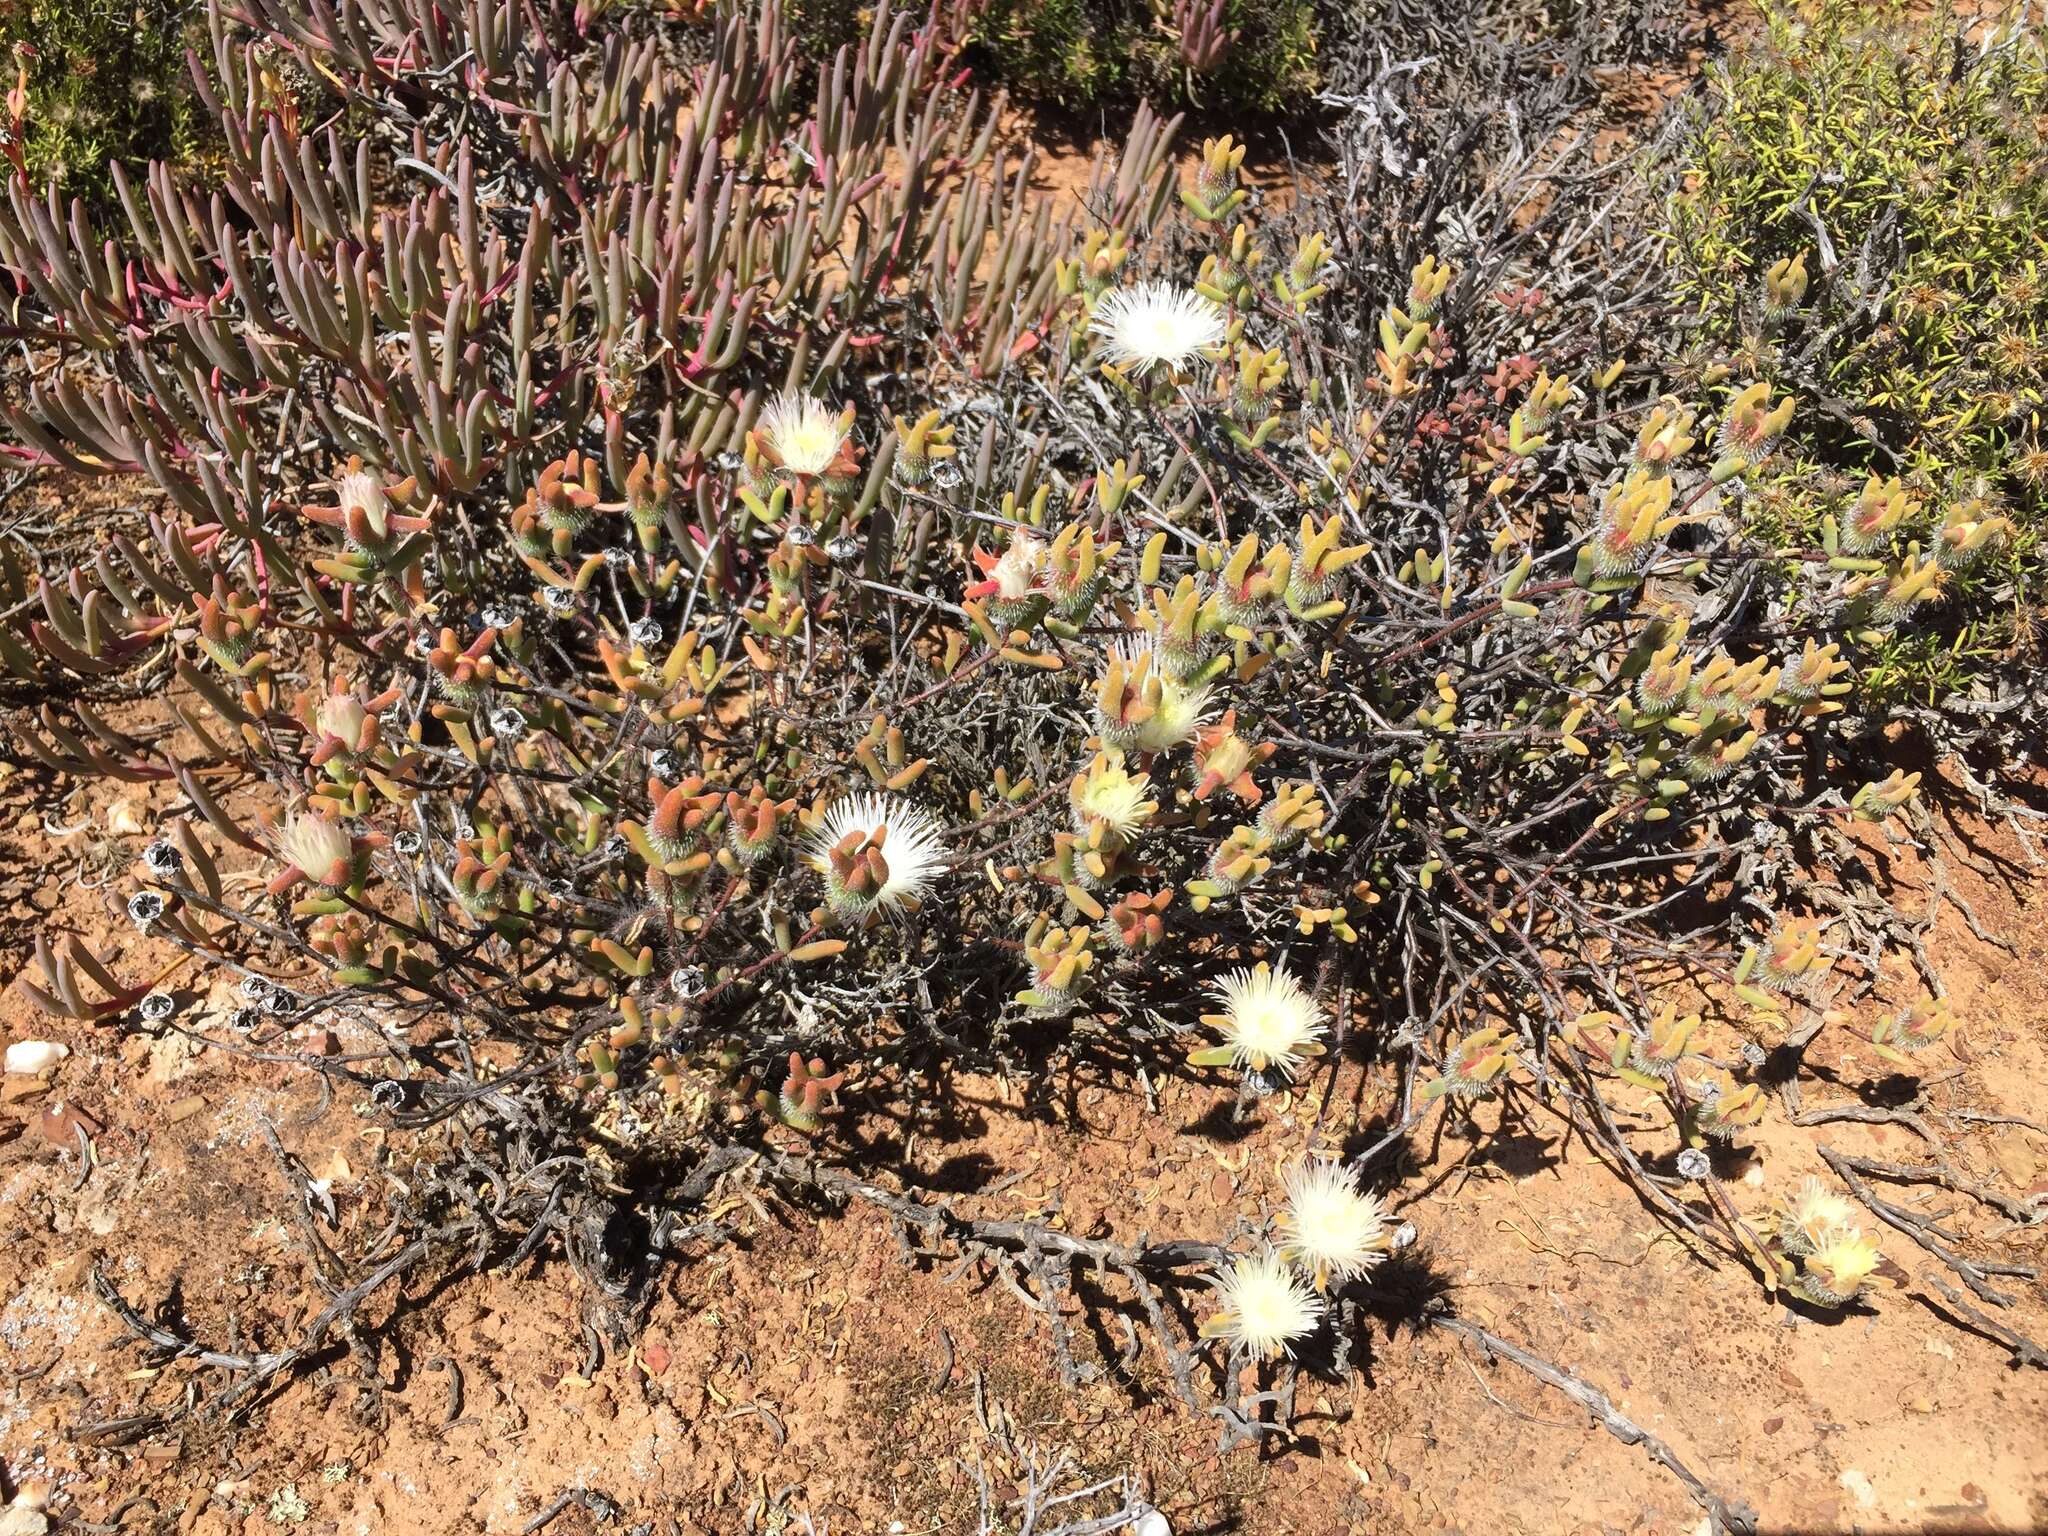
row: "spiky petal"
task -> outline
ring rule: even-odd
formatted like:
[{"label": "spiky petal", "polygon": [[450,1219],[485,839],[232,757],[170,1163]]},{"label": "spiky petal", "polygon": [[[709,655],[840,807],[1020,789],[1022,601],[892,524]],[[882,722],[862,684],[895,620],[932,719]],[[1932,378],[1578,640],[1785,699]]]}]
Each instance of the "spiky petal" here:
[{"label": "spiky petal", "polygon": [[1392,1243],[1382,1207],[1375,1197],[1358,1192],[1350,1171],[1338,1160],[1304,1159],[1283,1171],[1282,1182],[1289,1204],[1279,1219],[1279,1255],[1309,1275],[1317,1291],[1325,1291],[1332,1280],[1340,1285],[1383,1261]]},{"label": "spiky petal", "polygon": [[832,806],[811,838],[806,862],[825,875],[828,901],[843,916],[865,918],[885,910],[914,910],[942,873],[946,858],[941,827],[927,812],[898,797],[863,792],[842,798]]},{"label": "spiky petal", "polygon": [[793,473],[808,476],[822,475],[837,459],[848,435],[845,420],[816,398],[795,389],[786,389],[767,405],[760,419],[759,432],[782,466]]},{"label": "spiky petal", "polygon": [[1089,331],[1102,338],[1105,358],[1120,369],[1143,374],[1160,365],[1179,371],[1205,349],[1220,345],[1228,330],[1223,310],[1202,294],[1167,283],[1152,282],[1106,293],[1096,304]]},{"label": "spiky petal", "polygon": [[[1203,1016],[1203,1022],[1219,1031],[1226,1043],[1215,1052],[1237,1068],[1263,1072],[1270,1069],[1290,1079],[1307,1058],[1321,1052],[1319,1041],[1326,1029],[1319,1004],[1290,973],[1262,961],[1250,970],[1239,969],[1223,977],[1212,992],[1224,1006],[1224,1013]],[[1208,1054],[1204,1052],[1197,1059],[1209,1065]]]},{"label": "spiky petal", "polygon": [[1260,1360],[1291,1351],[1295,1342],[1313,1332],[1320,1318],[1321,1303],[1305,1281],[1291,1271],[1278,1254],[1269,1250],[1256,1255],[1240,1257],[1212,1278],[1221,1308],[1200,1330],[1205,1337],[1223,1337]]}]

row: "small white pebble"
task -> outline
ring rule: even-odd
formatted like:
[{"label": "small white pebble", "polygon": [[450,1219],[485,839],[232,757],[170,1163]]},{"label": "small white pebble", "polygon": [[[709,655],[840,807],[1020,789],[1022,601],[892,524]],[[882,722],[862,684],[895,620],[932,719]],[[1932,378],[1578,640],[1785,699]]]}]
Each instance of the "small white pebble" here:
[{"label": "small white pebble", "polygon": [[38,1040],[25,1040],[11,1043],[5,1051],[4,1068],[6,1073],[30,1076],[35,1076],[55,1066],[70,1054],[69,1048],[61,1043]]}]

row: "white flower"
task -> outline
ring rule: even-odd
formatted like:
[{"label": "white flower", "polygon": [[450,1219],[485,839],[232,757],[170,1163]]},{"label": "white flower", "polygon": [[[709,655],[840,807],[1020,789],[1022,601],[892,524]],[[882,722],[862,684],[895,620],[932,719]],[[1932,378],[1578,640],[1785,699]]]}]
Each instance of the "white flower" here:
[{"label": "white flower", "polygon": [[1074,781],[1072,799],[1080,831],[1087,832],[1090,823],[1100,823],[1116,838],[1127,840],[1136,836],[1150,817],[1158,811],[1158,803],[1149,797],[1150,783],[1149,775],[1128,773],[1122,754],[1113,750],[1099,755]]},{"label": "white flower", "polygon": [[1113,646],[1113,659],[1121,663],[1123,674],[1149,711],[1140,719],[1101,719],[1101,733],[1106,744],[1124,751],[1165,752],[1193,740],[1209,716],[1215,690],[1206,685],[1192,686],[1175,680],[1147,636],[1126,636]]},{"label": "white flower", "polygon": [[816,398],[794,389],[786,389],[767,405],[760,419],[759,431],[783,466],[797,475],[819,476],[835,462],[848,435],[841,417]]},{"label": "white flower", "polygon": [[1192,686],[1161,676],[1159,694],[1153,714],[1139,726],[1138,745],[1144,751],[1167,751],[1193,740],[1210,717],[1213,691],[1209,686]]},{"label": "white flower", "polygon": [[1810,1298],[1830,1307],[1846,1305],[1861,1293],[1867,1280],[1883,1260],[1877,1244],[1852,1223],[1831,1228],[1820,1234],[1812,1252],[1805,1257],[1800,1289]]},{"label": "white flower", "polygon": [[1117,367],[1143,374],[1161,363],[1173,370],[1181,369],[1201,351],[1223,342],[1227,327],[1223,310],[1201,294],[1166,283],[1152,282],[1106,293],[1096,304],[1089,331],[1104,338],[1104,356]]},{"label": "white flower", "polygon": [[1382,1207],[1375,1197],[1359,1193],[1348,1170],[1338,1160],[1306,1159],[1290,1166],[1281,1175],[1289,1206],[1277,1221],[1282,1238],[1279,1254],[1309,1274],[1318,1292],[1325,1289],[1332,1278],[1341,1284],[1381,1262],[1392,1244]]},{"label": "white flower", "polygon": [[1306,1057],[1321,1053],[1318,1042],[1325,1029],[1318,1003],[1289,972],[1274,969],[1263,961],[1250,970],[1240,969],[1226,975],[1213,990],[1226,1009],[1221,1015],[1203,1015],[1203,1022],[1219,1031],[1227,1043],[1215,1053],[1236,1067],[1263,1073],[1270,1067],[1290,1079]]},{"label": "white flower", "polygon": [[1222,1309],[1202,1327],[1203,1337],[1223,1337],[1260,1359],[1291,1352],[1292,1343],[1312,1332],[1320,1319],[1320,1303],[1313,1291],[1270,1249],[1258,1255],[1239,1258],[1212,1278]]},{"label": "white flower", "polygon": [[354,846],[348,831],[335,820],[314,813],[293,813],[277,840],[280,855],[314,884],[326,886],[345,884],[353,862]]},{"label": "white flower", "polygon": [[[922,809],[896,797],[863,792],[835,801],[811,839],[806,861],[826,877],[828,901],[845,913],[861,916],[882,908],[914,910],[943,871],[946,859],[940,824]],[[834,867],[833,854],[851,838],[855,844],[847,851],[861,857],[866,846],[881,860],[880,884],[868,884],[857,878],[849,885],[844,872]]]},{"label": "white flower", "polygon": [[1813,1253],[1831,1230],[1849,1224],[1855,1215],[1854,1207],[1830,1190],[1816,1177],[1808,1176],[1779,1207],[1774,1223],[1781,1245],[1794,1255]]},{"label": "white flower", "polygon": [[1028,597],[1036,590],[1046,560],[1046,545],[1028,532],[1019,532],[1012,540],[1005,552],[988,570],[988,579],[995,587],[994,596],[1003,601],[1014,602]]},{"label": "white flower", "polygon": [[337,499],[344,515],[359,511],[371,535],[380,539],[387,535],[389,512],[386,495],[382,482],[374,472],[363,468],[343,473],[336,482]]},{"label": "white flower", "polygon": [[322,733],[340,739],[351,751],[358,746],[368,713],[363,701],[353,691],[345,693],[330,693],[322,699],[316,714],[316,724]]}]

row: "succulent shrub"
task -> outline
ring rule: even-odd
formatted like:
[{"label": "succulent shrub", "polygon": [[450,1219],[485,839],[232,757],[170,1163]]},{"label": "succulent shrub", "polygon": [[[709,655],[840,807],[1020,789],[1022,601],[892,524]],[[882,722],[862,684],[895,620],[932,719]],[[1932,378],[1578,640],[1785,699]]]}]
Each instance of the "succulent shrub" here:
[{"label": "succulent shrub", "polygon": [[[369,0],[227,12],[209,12],[226,162],[219,187],[122,174],[114,224],[13,183],[0,222],[15,369],[0,394],[18,460],[149,476],[165,503],[87,558],[4,565],[13,734],[46,772],[153,785],[166,819],[137,868],[128,914],[153,942],[256,976],[269,1018],[350,1020],[367,1049],[320,1068],[368,1084],[373,1109],[456,1148],[398,1216],[424,1225],[496,1188],[474,1262],[559,1243],[609,1295],[664,1243],[620,1244],[622,1201],[668,1223],[734,1159],[801,1135],[858,1161],[860,1107],[892,1098],[924,1127],[951,1068],[1007,1072],[1046,1095],[1057,1062],[1192,1075],[1240,1103],[1367,1063],[1393,1140],[1429,1115],[1541,1103],[1604,1147],[1662,1218],[1777,1280],[1782,1270],[1699,1144],[1743,1136],[1802,1047],[1875,984],[1875,967],[1836,979],[1814,930],[1813,867],[1910,827],[1919,774],[1874,769],[1843,704],[1886,636],[1917,620],[1939,552],[1842,546],[1739,515],[1811,407],[1761,379],[1668,374],[1655,239],[1610,219],[1632,172],[1476,126],[1467,159],[1412,72],[1389,72],[1338,129],[1336,175],[1270,219],[1252,208],[1227,137],[1177,163],[1148,112],[1067,216],[1036,201],[932,29],[884,11],[806,87],[778,6],[720,13],[708,57],[598,10]],[[1394,1242],[1351,1173],[1294,1177],[1260,1244],[1218,1263],[1216,1333],[1239,1364],[1288,1352]],[[73,1018],[135,1028],[148,984],[61,935],[40,944],[34,996]],[[250,56],[276,50],[337,86],[370,129],[357,143],[281,104]],[[1794,1273],[1851,1300],[1869,1271],[1861,1237]],[[1909,1060],[1949,1027],[1932,1007],[1887,1022],[1877,1043]],[[1828,908],[1860,953],[1896,935],[1887,911]],[[1684,1203],[1644,1169],[1653,1137],[1706,1193]],[[1651,1007],[1643,983],[1691,983],[1713,1010]],[[1656,1132],[1623,1131],[1608,1106],[1656,1109]]]},{"label": "succulent shrub", "polygon": [[[1422,76],[1433,86],[1426,113],[1441,128],[1475,121],[1505,150],[1525,118],[1541,119],[1562,103],[1585,109],[1633,75],[1684,75],[1687,52],[1710,38],[1716,17],[1710,9],[1671,0],[1474,0],[1455,6],[1424,0],[1318,0],[1318,54],[1325,88],[1336,105],[1366,95],[1392,75]],[[1395,136],[1421,150],[1426,140],[1400,129]]]},{"label": "succulent shrub", "polygon": [[2048,212],[2041,113],[2048,104],[2048,59],[2038,23],[1971,32],[1948,17],[1874,4],[1772,8],[1761,36],[1711,72],[1682,145],[1669,213],[1674,289],[1698,322],[1707,367],[1721,361],[1810,401],[1772,474],[1755,483],[1745,514],[1767,536],[1830,537],[1855,556],[1915,552],[1929,567],[1928,619],[1896,637],[1862,678],[1865,698],[1986,688],[1996,658],[2030,650],[2039,621],[2048,444],[2042,437],[2044,297],[2035,232]]}]

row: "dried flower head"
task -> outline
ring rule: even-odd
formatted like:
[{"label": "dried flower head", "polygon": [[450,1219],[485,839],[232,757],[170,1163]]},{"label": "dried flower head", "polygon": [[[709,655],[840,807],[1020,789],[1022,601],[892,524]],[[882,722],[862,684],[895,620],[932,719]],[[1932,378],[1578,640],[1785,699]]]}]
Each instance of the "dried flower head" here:
[{"label": "dried flower head", "polygon": [[1204,350],[1221,344],[1228,329],[1223,310],[1200,293],[1159,281],[1108,292],[1096,303],[1089,330],[1103,339],[1106,359],[1119,368],[1143,374],[1160,365],[1178,371]]},{"label": "dried flower head", "polygon": [[1290,1270],[1279,1254],[1269,1250],[1256,1255],[1240,1257],[1212,1279],[1221,1305],[1219,1312],[1201,1327],[1203,1337],[1222,1337],[1260,1360],[1291,1351],[1293,1343],[1313,1332],[1320,1318],[1320,1301],[1306,1283]]},{"label": "dried flower head", "polygon": [[1305,1159],[1283,1171],[1282,1181],[1289,1205],[1279,1218],[1279,1255],[1309,1275],[1317,1292],[1325,1291],[1333,1278],[1340,1286],[1383,1260],[1391,1245],[1383,1208],[1375,1197],[1358,1192],[1350,1171],[1339,1160]]},{"label": "dried flower head", "polygon": [[1306,1059],[1321,1053],[1320,1038],[1326,1029],[1319,1004],[1290,973],[1262,961],[1252,968],[1236,970],[1223,977],[1212,992],[1225,1005],[1222,1014],[1203,1015],[1203,1022],[1221,1033],[1227,1044],[1195,1053],[1192,1059],[1199,1065],[1229,1065],[1262,1073],[1271,1070],[1290,1079]]}]

